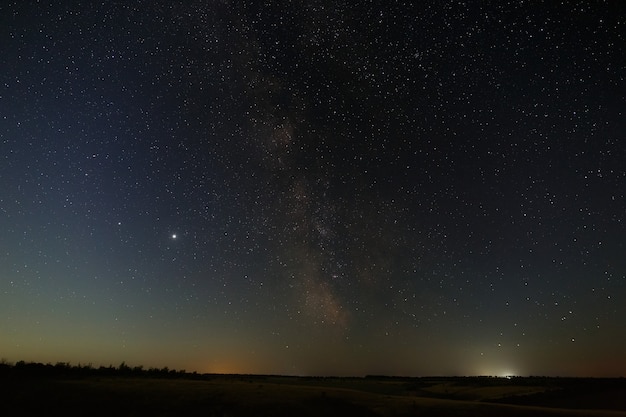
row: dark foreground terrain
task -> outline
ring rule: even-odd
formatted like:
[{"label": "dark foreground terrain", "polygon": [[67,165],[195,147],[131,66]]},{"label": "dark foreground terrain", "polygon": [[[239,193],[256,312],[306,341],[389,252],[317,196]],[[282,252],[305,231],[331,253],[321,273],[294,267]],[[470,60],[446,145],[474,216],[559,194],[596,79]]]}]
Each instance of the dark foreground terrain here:
[{"label": "dark foreground terrain", "polygon": [[305,378],[270,376],[224,375],[203,375],[164,370],[145,371],[126,367],[98,369],[21,363],[17,366],[0,366],[0,400],[3,410],[12,410],[8,415],[121,416],[398,416],[626,416],[626,379],[514,378],[404,378],[382,377],[350,378]]}]

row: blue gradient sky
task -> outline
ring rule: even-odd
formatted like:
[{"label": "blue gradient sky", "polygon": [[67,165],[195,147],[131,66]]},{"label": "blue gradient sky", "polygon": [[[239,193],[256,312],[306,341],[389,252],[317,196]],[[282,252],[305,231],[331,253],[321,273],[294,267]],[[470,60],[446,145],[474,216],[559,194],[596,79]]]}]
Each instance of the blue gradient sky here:
[{"label": "blue gradient sky", "polygon": [[396,2],[369,2],[356,7],[344,2],[140,2],[17,2],[0,5],[0,326],[0,356],[6,360],[139,365],[192,371],[313,375],[501,375],[626,376],[626,248],[625,48],[626,10],[621,2],[421,2],[417,6]]}]

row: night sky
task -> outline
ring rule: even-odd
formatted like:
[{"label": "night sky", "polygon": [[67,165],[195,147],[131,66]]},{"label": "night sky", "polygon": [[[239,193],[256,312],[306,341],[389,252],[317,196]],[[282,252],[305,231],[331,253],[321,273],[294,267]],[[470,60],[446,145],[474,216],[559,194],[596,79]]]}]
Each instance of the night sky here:
[{"label": "night sky", "polygon": [[319,375],[507,375],[626,376],[626,4],[621,1],[227,1],[158,1],[4,1],[0,9],[0,356],[8,361],[66,362],[109,366],[122,363],[202,372]]}]

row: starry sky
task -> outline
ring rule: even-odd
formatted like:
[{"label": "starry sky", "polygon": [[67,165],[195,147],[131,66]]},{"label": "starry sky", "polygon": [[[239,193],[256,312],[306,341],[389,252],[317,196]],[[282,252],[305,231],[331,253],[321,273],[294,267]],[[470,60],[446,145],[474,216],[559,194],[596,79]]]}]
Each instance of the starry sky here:
[{"label": "starry sky", "polygon": [[626,376],[626,82],[626,5],[620,1],[228,1],[24,1],[0,4],[0,355],[5,360],[137,365],[203,372],[311,375],[505,375]]}]

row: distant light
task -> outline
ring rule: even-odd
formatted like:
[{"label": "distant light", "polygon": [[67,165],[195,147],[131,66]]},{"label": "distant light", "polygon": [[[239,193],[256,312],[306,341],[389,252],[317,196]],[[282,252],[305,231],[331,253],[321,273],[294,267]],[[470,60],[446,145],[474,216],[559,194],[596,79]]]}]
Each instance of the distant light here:
[{"label": "distant light", "polygon": [[517,374],[516,372],[510,370],[506,370],[508,371],[503,372],[499,375],[498,376],[502,378],[510,379],[514,378]]},{"label": "distant light", "polygon": [[176,239],[177,238],[177,234],[172,234],[171,237],[172,239]]}]

